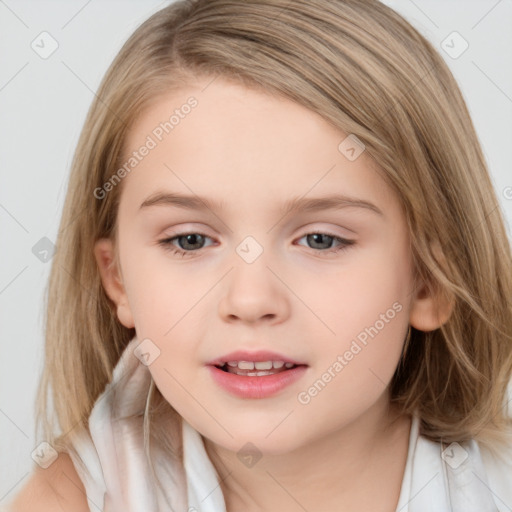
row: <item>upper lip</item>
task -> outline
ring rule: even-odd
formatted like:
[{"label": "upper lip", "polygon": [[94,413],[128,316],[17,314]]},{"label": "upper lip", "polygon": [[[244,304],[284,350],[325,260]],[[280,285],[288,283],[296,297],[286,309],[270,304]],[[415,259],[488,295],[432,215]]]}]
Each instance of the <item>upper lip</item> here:
[{"label": "upper lip", "polygon": [[272,351],[262,350],[251,352],[242,350],[238,350],[227,354],[213,360],[207,363],[208,365],[221,366],[225,363],[232,361],[264,362],[265,361],[282,361],[286,363],[291,363],[297,365],[306,365],[303,363],[299,362],[281,354]]}]

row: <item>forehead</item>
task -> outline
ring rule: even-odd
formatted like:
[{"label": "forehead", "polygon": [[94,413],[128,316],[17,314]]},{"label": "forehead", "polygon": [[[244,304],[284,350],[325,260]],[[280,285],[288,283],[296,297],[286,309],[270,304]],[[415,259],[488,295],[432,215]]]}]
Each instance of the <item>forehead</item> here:
[{"label": "forehead", "polygon": [[379,174],[378,166],[364,151],[354,160],[349,160],[340,148],[346,143],[348,134],[333,126],[316,113],[288,99],[246,87],[217,77],[214,81],[199,82],[161,96],[139,117],[130,130],[126,142],[125,160],[134,164],[122,185],[131,201],[138,200],[138,205],[150,194],[164,190],[183,194],[207,197],[220,204],[237,204],[240,208],[259,201],[275,200],[282,203],[291,198],[314,196],[336,193],[382,200],[392,199],[391,192]]}]

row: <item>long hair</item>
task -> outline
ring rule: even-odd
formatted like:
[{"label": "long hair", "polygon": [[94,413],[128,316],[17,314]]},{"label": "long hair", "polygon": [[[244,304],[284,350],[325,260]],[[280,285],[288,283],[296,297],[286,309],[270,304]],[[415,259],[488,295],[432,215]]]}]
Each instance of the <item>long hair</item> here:
[{"label": "long hair", "polygon": [[[46,438],[58,447],[75,428],[87,428],[87,420],[95,401],[111,379],[114,366],[135,331],[120,324],[113,305],[103,288],[92,248],[99,237],[116,238],[117,212],[123,181],[100,199],[93,193],[113,177],[125,159],[125,137],[139,114],[161,95],[187,86],[197,77],[225,77],[252,88],[292,100],[319,114],[334,126],[360,139],[400,198],[410,231],[415,274],[431,289],[454,298],[453,314],[445,324],[430,333],[413,330],[391,383],[391,398],[406,413],[419,413],[423,434],[432,440],[450,442],[473,438],[488,444],[503,441],[510,424],[505,405],[512,369],[512,258],[503,218],[475,130],[459,88],[442,57],[416,29],[390,8],[376,0],[181,0],[169,5],[147,19],[126,42],[105,75],[89,111],[74,156],[47,292],[45,364],[38,396],[38,420]],[[150,426],[155,443],[164,435],[152,419],[173,409],[152,385],[144,425]],[[57,437],[55,419],[62,432]]]}]

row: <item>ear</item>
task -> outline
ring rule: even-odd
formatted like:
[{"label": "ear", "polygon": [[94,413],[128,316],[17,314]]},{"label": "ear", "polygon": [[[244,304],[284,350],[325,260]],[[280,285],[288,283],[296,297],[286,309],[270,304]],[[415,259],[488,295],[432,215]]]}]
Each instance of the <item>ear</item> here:
[{"label": "ear", "polygon": [[[423,280],[419,283],[415,282],[415,288],[413,300],[411,307],[409,320],[412,327],[425,332],[432,331],[440,327],[447,322],[453,311],[455,303],[455,297],[450,293],[442,289],[438,283],[431,281],[427,282]],[[446,272],[448,267],[447,261],[445,256],[438,241],[431,242],[431,250],[437,264]]]},{"label": "ear", "polygon": [[415,293],[410,312],[409,321],[410,325],[416,329],[422,331],[432,331],[438,328],[442,325],[447,322],[453,310],[454,304],[454,299],[443,294],[441,290],[437,290],[423,282]]},{"label": "ear", "polygon": [[135,326],[132,313],[129,305],[120,270],[116,261],[114,244],[112,240],[108,238],[101,238],[95,242],[94,251],[95,256],[100,273],[103,286],[107,295],[115,303],[117,310],[117,316],[122,325],[128,328],[132,328]]}]

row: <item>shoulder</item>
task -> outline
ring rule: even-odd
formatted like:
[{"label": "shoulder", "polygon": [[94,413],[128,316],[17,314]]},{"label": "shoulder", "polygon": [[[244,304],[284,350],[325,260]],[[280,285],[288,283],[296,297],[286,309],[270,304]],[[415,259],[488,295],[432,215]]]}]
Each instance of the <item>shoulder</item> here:
[{"label": "shoulder", "polygon": [[68,454],[60,453],[57,459],[46,469],[36,466],[25,485],[10,503],[3,510],[7,512],[48,512],[58,510],[66,510],[72,512],[89,512],[85,488],[76,471],[72,460]]},{"label": "shoulder", "polygon": [[488,446],[481,446],[480,449],[482,459],[485,469],[487,480],[487,484],[495,496],[499,496],[498,510],[511,510],[512,504],[512,444],[507,447],[501,447],[501,450],[496,449],[492,449]]}]

